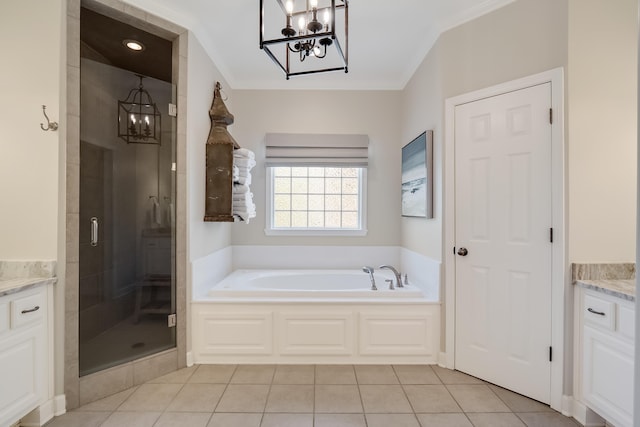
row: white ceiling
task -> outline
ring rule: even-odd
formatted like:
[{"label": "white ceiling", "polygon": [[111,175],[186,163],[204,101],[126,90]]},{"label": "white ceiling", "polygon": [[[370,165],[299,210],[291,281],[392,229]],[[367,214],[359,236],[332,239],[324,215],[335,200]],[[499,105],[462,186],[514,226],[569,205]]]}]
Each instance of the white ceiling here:
[{"label": "white ceiling", "polygon": [[192,30],[233,89],[326,89],[387,90],[402,89],[430,49],[440,33],[510,3],[514,0],[349,0],[349,73],[335,72],[293,77],[287,81],[283,73],[259,47],[259,2],[255,0],[124,0],[127,2]]}]

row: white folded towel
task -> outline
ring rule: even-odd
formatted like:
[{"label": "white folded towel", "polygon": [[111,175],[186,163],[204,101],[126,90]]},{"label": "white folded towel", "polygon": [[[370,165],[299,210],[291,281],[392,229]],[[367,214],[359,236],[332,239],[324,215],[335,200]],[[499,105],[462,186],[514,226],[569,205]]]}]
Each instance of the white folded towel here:
[{"label": "white folded towel", "polygon": [[240,169],[236,166],[234,164],[232,172],[232,177],[233,181],[237,181],[240,176]]},{"label": "white folded towel", "polygon": [[250,191],[249,187],[248,185],[240,184],[234,184],[233,187],[233,193],[236,194],[246,193]]},{"label": "white folded towel", "polygon": [[247,203],[245,204],[253,203],[253,197],[252,193],[244,193],[241,195],[233,195],[232,201],[234,204],[237,203]]},{"label": "white folded towel", "polygon": [[244,176],[245,177],[251,174],[251,173],[249,168],[239,167],[238,168],[238,175],[242,177]]},{"label": "white folded towel", "polygon": [[251,185],[252,179],[251,174],[250,174],[243,176],[241,175],[235,179],[234,178],[234,182],[241,184],[247,185],[247,186]]},{"label": "white folded towel", "polygon": [[242,148],[234,150],[234,157],[237,157],[251,159],[255,159],[255,155],[252,151],[245,148]]},{"label": "white folded towel", "polygon": [[246,158],[240,158],[234,157],[234,165],[239,167],[245,167],[249,169],[250,169],[257,165],[254,159]]}]

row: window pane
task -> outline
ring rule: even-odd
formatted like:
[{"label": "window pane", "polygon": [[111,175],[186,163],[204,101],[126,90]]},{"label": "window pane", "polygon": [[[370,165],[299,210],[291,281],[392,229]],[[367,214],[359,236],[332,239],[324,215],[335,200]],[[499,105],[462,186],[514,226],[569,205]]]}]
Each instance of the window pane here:
[{"label": "window pane", "polygon": [[340,194],[341,192],[341,179],[339,178],[326,178],[325,185],[326,185],[325,192],[328,194]]},{"label": "window pane", "polygon": [[291,201],[292,206],[292,210],[297,210],[306,211],[307,209],[307,200],[308,196],[306,195],[293,195],[291,196],[292,202]]},{"label": "window pane", "polygon": [[325,196],[323,195],[310,195],[308,200],[309,202],[309,210],[317,211],[321,211],[324,210],[324,200]]},{"label": "window pane", "polygon": [[356,212],[344,212],[342,215],[342,227],[345,228],[358,228],[358,216]]},{"label": "window pane", "polygon": [[282,210],[290,210],[291,208],[290,196],[288,195],[275,195],[274,198],[274,206],[275,210],[281,211]]},{"label": "window pane", "polygon": [[324,227],[324,212],[310,212],[308,217],[309,219],[309,227],[320,228]]},{"label": "window pane", "polygon": [[330,211],[339,211],[341,206],[341,200],[340,196],[327,195],[326,197],[325,195],[325,210]]},{"label": "window pane", "polygon": [[318,167],[310,167],[308,170],[309,176],[312,177],[324,177],[324,168]]},{"label": "window pane", "polygon": [[342,171],[342,176],[345,177],[358,177],[358,168],[343,168]]},{"label": "window pane", "polygon": [[285,193],[287,194],[291,192],[291,183],[290,178],[275,178],[274,181],[274,191],[276,194],[279,193]]},{"label": "window pane", "polygon": [[292,174],[292,176],[299,177],[306,177],[308,173],[308,168],[306,167],[293,167],[291,168]]},{"label": "window pane", "polygon": [[358,179],[356,178],[343,178],[342,181],[342,193],[345,194],[357,194],[358,192]]},{"label": "window pane", "polygon": [[345,196],[342,196],[342,210],[345,211],[357,211],[358,209],[358,196],[356,195],[349,195]]},{"label": "window pane", "polygon": [[340,228],[341,224],[340,217],[341,216],[340,212],[326,212],[325,215],[325,227],[330,228]]},{"label": "window pane", "polygon": [[324,192],[324,178],[309,178],[309,193],[316,194],[323,194]]},{"label": "window pane", "polygon": [[274,227],[278,228],[283,227],[287,227],[287,228],[291,226],[290,218],[290,214],[287,210],[286,212],[275,212],[274,217]]},{"label": "window pane", "polygon": [[307,178],[292,178],[292,193],[307,193]]},{"label": "window pane", "polygon": [[275,168],[274,169],[274,176],[279,177],[291,176],[291,168],[287,167],[277,167]]},{"label": "window pane", "polygon": [[330,177],[341,177],[341,168],[325,168],[325,176]]},{"label": "window pane", "polygon": [[305,212],[292,212],[292,216],[291,225],[293,227],[302,228],[306,228],[307,226],[307,213]]}]

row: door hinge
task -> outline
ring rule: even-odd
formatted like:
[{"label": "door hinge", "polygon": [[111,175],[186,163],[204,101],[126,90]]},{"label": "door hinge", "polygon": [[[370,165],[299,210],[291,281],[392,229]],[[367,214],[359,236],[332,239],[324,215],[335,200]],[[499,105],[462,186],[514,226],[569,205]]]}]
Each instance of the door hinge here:
[{"label": "door hinge", "polygon": [[549,238],[550,238],[550,242],[553,243],[553,228],[551,228],[549,229],[550,233]]},{"label": "door hinge", "polygon": [[177,321],[175,312],[174,314],[169,314],[167,318],[167,323],[169,328],[174,327],[176,327],[176,323]]},{"label": "door hinge", "polygon": [[169,103],[168,106],[168,112],[169,116],[176,117],[177,115],[177,105],[175,104]]},{"label": "door hinge", "polygon": [[553,124],[553,110],[551,107],[549,110],[549,120],[550,124]]},{"label": "door hinge", "polygon": [[550,345],[549,350],[549,361],[552,362],[552,348]]}]

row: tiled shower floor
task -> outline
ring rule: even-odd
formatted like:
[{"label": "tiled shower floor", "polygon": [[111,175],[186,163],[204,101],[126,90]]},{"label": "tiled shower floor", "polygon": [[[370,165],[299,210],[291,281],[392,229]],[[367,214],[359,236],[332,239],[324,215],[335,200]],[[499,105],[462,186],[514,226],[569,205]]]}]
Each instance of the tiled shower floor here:
[{"label": "tiled shower floor", "polygon": [[341,365],[199,365],[175,372],[77,409],[51,421],[47,427],[95,427],[99,426],[142,427],[377,427],[576,427],[578,423],[552,410],[548,406],[459,372],[433,366]]}]

